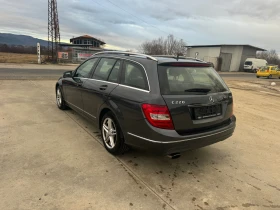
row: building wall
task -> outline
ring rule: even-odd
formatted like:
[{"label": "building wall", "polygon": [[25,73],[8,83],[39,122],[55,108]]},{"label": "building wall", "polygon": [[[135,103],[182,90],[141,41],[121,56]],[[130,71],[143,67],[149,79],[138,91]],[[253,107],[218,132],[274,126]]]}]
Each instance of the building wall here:
[{"label": "building wall", "polygon": [[257,53],[256,49],[246,46],[244,46],[243,49],[243,51],[240,64],[239,69],[241,71],[243,71],[244,67],[244,63],[247,58],[256,58],[256,51]]},{"label": "building wall", "polygon": [[203,60],[208,61],[209,59],[209,57],[216,58],[217,58],[221,55],[220,54],[221,47],[196,47],[194,48],[188,48],[187,51],[187,56],[190,57],[195,57],[195,53],[198,52],[199,54],[197,58]]},{"label": "building wall", "polygon": [[215,59],[219,58],[222,52],[223,53],[228,53],[232,55],[230,66],[230,68],[225,70],[228,71],[243,71],[243,67],[244,63],[247,58],[255,58],[256,56],[256,49],[248,46],[243,46],[241,45],[231,46],[224,45],[220,47],[197,47],[189,48],[187,51],[187,56],[190,57],[195,57],[195,53],[198,52],[199,54],[197,58],[205,61],[214,63],[215,67],[217,62],[215,62]]},{"label": "building wall", "polygon": [[222,46],[221,49],[221,53],[228,53],[232,54],[232,56],[230,68],[228,71],[239,71],[240,67],[240,64],[243,50],[243,46]]}]

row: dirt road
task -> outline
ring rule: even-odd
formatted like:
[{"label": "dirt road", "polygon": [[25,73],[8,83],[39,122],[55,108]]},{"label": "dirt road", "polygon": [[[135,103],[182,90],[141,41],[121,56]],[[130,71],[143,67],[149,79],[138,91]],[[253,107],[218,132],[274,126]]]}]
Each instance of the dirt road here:
[{"label": "dirt road", "polygon": [[98,130],[88,121],[70,110],[64,112],[57,109],[55,102],[54,81],[32,81],[24,80],[10,81],[0,80],[0,89],[0,209],[10,210],[15,209],[63,209],[67,210],[90,209],[174,209],[223,210],[280,209],[280,129],[280,95],[276,92],[264,90],[242,90],[238,82],[228,81],[229,85],[239,89],[232,89],[234,97],[234,111],[237,117],[237,126],[236,131],[230,139],[201,149],[184,153],[180,159],[172,160],[164,157],[138,151],[131,151],[124,155],[117,157],[109,155],[100,143]]}]

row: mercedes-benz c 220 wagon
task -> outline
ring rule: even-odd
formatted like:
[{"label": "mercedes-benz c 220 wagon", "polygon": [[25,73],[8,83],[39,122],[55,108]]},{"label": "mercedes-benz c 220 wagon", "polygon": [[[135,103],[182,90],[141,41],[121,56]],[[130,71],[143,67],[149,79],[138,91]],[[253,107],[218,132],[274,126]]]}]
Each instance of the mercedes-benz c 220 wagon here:
[{"label": "mercedes-benz c 220 wagon", "polygon": [[173,154],[206,146],[226,139],[232,135],[235,129],[236,119],[233,113],[233,100],[232,93],[217,72],[206,62],[192,58],[165,56],[152,56],[134,53],[110,51],[112,52],[99,52],[84,62],[74,71],[65,72],[56,84],[56,97],[58,108],[63,109],[69,107],[93,121],[100,129],[103,142],[107,151],[113,154],[123,153],[129,147],[137,147],[167,154]]}]

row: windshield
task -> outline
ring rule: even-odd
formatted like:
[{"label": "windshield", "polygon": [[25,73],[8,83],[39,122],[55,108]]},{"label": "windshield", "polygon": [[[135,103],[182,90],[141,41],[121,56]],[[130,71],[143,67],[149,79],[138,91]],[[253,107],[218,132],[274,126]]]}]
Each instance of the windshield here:
[{"label": "windshield", "polygon": [[158,69],[160,87],[162,95],[178,95],[201,94],[214,93],[228,91],[227,87],[221,78],[212,67],[179,67],[159,66]]},{"label": "windshield", "polygon": [[246,60],[245,65],[252,65],[252,61],[247,61]]},{"label": "windshield", "polygon": [[264,66],[266,67],[262,67],[261,70],[262,71],[269,70],[269,66]]}]

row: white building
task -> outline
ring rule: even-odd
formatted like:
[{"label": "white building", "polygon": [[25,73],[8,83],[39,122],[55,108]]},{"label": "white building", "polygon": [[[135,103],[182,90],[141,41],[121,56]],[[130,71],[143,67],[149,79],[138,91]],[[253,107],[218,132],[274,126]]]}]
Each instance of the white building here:
[{"label": "white building", "polygon": [[216,70],[221,71],[243,71],[243,67],[244,63],[247,58],[255,58],[256,56],[256,52],[259,51],[267,51],[264,49],[260,48],[249,45],[197,45],[193,46],[187,46],[188,50],[187,51],[187,56],[190,57],[196,57],[197,54],[197,58],[208,62],[212,62],[214,65]]}]

